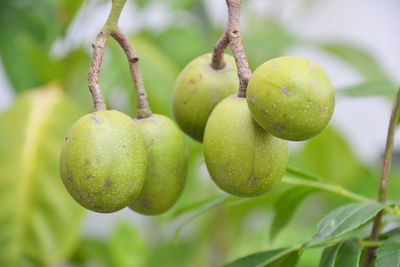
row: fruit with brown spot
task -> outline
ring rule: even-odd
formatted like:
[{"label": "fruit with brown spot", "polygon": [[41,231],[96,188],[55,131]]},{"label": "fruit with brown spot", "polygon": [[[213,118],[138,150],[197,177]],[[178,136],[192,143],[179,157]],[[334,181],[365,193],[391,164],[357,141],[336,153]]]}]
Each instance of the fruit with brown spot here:
[{"label": "fruit with brown spot", "polygon": [[215,183],[223,190],[231,194],[244,197],[251,197],[261,195],[272,189],[280,180],[284,175],[288,159],[288,141],[277,138],[263,130],[252,118],[245,99],[234,95],[227,98],[217,105],[213,111],[209,119],[205,130],[204,141],[204,154],[207,167],[210,174]]},{"label": "fruit with brown spot", "polygon": [[147,160],[144,141],[136,123],[128,116],[118,111],[110,110],[94,112],[81,117],[70,129],[64,143],[60,157],[60,172],[64,185],[74,199],[85,208],[93,211],[105,213],[117,211],[125,207],[138,196],[145,179],[147,164]]},{"label": "fruit with brown spot", "polygon": [[274,135],[280,138],[295,141],[300,141],[308,139],[314,136],[320,132],[325,128],[332,116],[335,104],[335,99],[333,87],[326,73],[315,63],[299,57],[280,57],[268,61],[257,68],[250,79],[247,90],[247,102],[252,115],[255,121],[264,129]]},{"label": "fruit with brown spot", "polygon": [[211,54],[205,54],[191,61],[182,71],[176,81],[173,97],[173,111],[175,119],[182,130],[187,134],[196,140],[201,142],[203,140],[204,130],[209,116],[214,107],[222,100],[228,96],[234,93],[238,90],[239,84],[235,62],[232,56],[225,54],[224,57],[225,65],[222,69],[216,70],[211,67]]},{"label": "fruit with brown spot", "polygon": [[152,116],[144,119],[137,119],[136,122],[142,133],[146,144],[146,148],[148,159],[148,167],[147,174],[144,185],[137,199],[129,205],[131,209],[142,214],[149,215],[155,215],[163,213],[172,207],[181,195],[186,181],[187,171],[187,149],[184,141],[183,136],[178,127],[173,121],[163,115],[153,114]]}]

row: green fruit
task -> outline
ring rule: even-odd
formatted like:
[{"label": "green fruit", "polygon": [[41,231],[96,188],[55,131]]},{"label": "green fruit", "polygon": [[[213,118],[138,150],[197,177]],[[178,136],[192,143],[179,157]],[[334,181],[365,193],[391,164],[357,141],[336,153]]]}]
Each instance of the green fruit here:
[{"label": "green fruit", "polygon": [[333,87],[326,73],[316,64],[308,60],[297,57],[279,57],[266,62],[256,69],[249,82],[247,90],[247,100],[249,108],[255,121],[264,129],[279,138],[296,141],[306,140],[314,136],[320,132],[325,128],[333,114],[335,102]]},{"label": "green fruit", "polygon": [[213,111],[209,119],[205,130],[204,143],[204,150],[205,160],[209,173],[216,184],[223,190],[231,194],[239,196],[248,197],[257,196],[265,193],[274,187],[284,175],[288,159],[288,142],[273,136],[266,132],[253,121],[245,99],[234,95],[222,101]]},{"label": "green fruit", "polygon": [[212,54],[205,54],[191,61],[181,72],[176,82],[173,98],[173,111],[175,119],[182,130],[187,134],[196,140],[201,142],[203,139],[204,130],[209,116],[214,108],[220,101],[236,92],[239,88],[239,84],[235,62],[233,57],[226,54],[224,55],[225,67],[219,70],[215,70],[210,66]]},{"label": "green fruit", "polygon": [[183,190],[185,184],[187,172],[187,149],[182,134],[176,124],[168,118],[162,115],[153,115],[148,118],[135,120],[143,135],[146,145],[148,160],[148,167],[146,179],[143,187],[138,198],[128,206],[135,211],[147,215],[154,215],[162,213],[166,211],[173,206],[180,196]]},{"label": "green fruit", "polygon": [[83,116],[71,127],[63,145],[60,158],[60,172],[64,185],[75,200],[84,207],[93,211],[107,213],[117,211],[125,207],[138,196],[145,179],[147,164],[147,160],[144,141],[136,124],[130,117],[117,111],[112,110],[108,111],[100,111]]}]

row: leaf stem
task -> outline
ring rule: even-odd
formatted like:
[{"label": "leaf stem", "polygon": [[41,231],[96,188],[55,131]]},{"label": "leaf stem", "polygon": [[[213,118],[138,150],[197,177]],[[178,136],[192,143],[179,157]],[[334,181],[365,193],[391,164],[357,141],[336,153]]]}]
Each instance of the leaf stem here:
[{"label": "leaf stem", "polygon": [[246,93],[247,87],[251,74],[245,52],[242,43],[240,28],[240,20],[241,0],[226,0],[228,8],[228,22],[227,31],[229,38],[230,44],[235,61],[237,66],[238,72],[239,82],[240,84],[239,89],[238,96],[244,98],[246,97]]},{"label": "leaf stem", "polygon": [[380,246],[382,243],[382,241],[368,241],[360,239],[359,238],[359,242],[363,247],[367,247],[367,248],[371,247],[375,247],[375,248]]},{"label": "leaf stem", "polygon": [[[345,241],[345,239],[341,238],[336,238],[338,239],[325,240],[317,242],[310,243],[306,243],[304,247],[305,249],[310,248],[312,248],[311,249],[316,247],[325,246],[334,245],[340,242]],[[359,238],[358,241],[361,246],[366,248],[373,247],[379,247],[382,243],[382,241],[367,241]]]},{"label": "leaf stem", "polygon": [[[400,113],[400,87],[394,101],[393,105],[389,124],[385,151],[383,164],[380,182],[379,189],[378,197],[378,201],[383,202],[387,201],[387,192],[388,174],[390,170],[394,140],[395,131],[397,123]],[[376,241],[379,239],[379,235],[382,221],[382,218],[384,210],[381,210],[375,217],[373,226],[370,237],[370,241]],[[363,267],[368,267],[376,254],[376,247],[371,247],[367,250],[363,265]]]},{"label": "leaf stem", "polygon": [[139,58],[136,53],[132,45],[122,31],[118,28],[112,32],[112,36],[119,44],[123,49],[127,57],[134,86],[136,94],[137,102],[136,112],[136,116],[138,119],[142,119],[150,117],[152,113],[147,100],[147,95],[142,77],[140,73],[139,62]]},{"label": "leaf stem", "polygon": [[304,248],[313,248],[323,246],[327,246],[336,244],[344,240],[340,238],[336,238],[338,239],[333,239],[320,241],[316,242],[308,243],[307,241],[304,245]]},{"label": "leaf stem", "polygon": [[334,193],[340,195],[341,195],[349,199],[359,202],[363,202],[363,203],[371,201],[371,200],[365,197],[348,190],[341,186],[324,182],[314,181],[302,179],[295,178],[283,177],[282,179],[282,183],[284,183],[292,185],[298,185],[305,186],[318,189],[325,191]]},{"label": "leaf stem", "polygon": [[104,54],[104,50],[108,39],[111,33],[117,28],[120,15],[126,1],[127,0],[112,0],[112,7],[110,13],[104,26],[100,32],[97,36],[96,41],[92,44],[93,50],[93,55],[88,80],[88,86],[93,98],[94,106],[95,111],[107,110],[106,106],[104,96],[101,89],[99,81],[99,76]]},{"label": "leaf stem", "polygon": [[213,49],[211,67],[216,70],[219,70],[225,67],[225,63],[223,59],[224,55],[224,52],[228,46],[230,41],[229,40],[229,36],[226,30],[215,45]]},{"label": "leaf stem", "polygon": [[237,201],[241,199],[235,198],[231,196],[224,195],[206,204],[200,208],[183,221],[176,229],[173,235],[173,240],[176,245],[178,241],[178,237],[183,228],[190,222],[195,219],[202,214],[209,210],[219,206],[224,203],[231,201]]},{"label": "leaf stem", "polygon": [[[364,202],[373,201],[370,199],[346,189],[341,186],[326,182],[326,179],[304,171],[291,166],[287,166],[287,172],[300,176],[309,178],[310,180],[296,178],[292,178],[286,177],[286,179],[291,179],[286,182],[287,184],[300,185],[308,187],[315,188],[325,191],[341,195],[345,197],[354,200],[358,202]],[[397,206],[391,207],[390,206],[383,209],[387,211],[387,212],[400,217],[400,212],[397,208]],[[345,191],[344,195],[341,193]],[[281,182],[285,183],[285,181]]]},{"label": "leaf stem", "polygon": [[287,167],[286,171],[297,175],[309,178],[313,180],[319,181],[323,182],[324,180],[324,179],[320,177],[310,173],[304,171],[292,166],[287,166]]}]

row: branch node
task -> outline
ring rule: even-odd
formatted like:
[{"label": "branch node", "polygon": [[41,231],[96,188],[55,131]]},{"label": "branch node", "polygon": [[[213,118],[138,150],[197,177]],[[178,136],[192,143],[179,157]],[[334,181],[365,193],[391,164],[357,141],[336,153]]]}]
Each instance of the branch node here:
[{"label": "branch node", "polygon": [[130,57],[129,62],[134,63],[138,62],[139,60],[139,59],[136,55],[136,57],[131,58]]},{"label": "branch node", "polygon": [[238,72],[238,76],[240,85],[238,95],[240,97],[246,97],[246,93],[248,82],[251,76],[251,72],[249,68],[248,63],[242,43],[240,32],[240,18],[241,0],[227,0],[228,10],[228,24],[227,28],[229,33],[229,39],[233,55],[237,66]]},{"label": "branch node", "polygon": [[235,29],[231,31],[231,37],[236,38],[240,36],[240,33],[238,29]]}]

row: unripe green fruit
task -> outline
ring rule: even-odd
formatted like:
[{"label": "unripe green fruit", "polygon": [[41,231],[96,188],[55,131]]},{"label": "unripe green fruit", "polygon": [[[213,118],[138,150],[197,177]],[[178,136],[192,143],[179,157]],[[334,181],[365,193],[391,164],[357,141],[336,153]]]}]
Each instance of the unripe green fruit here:
[{"label": "unripe green fruit", "polygon": [[297,57],[279,57],[266,62],[256,69],[249,82],[247,90],[247,100],[249,108],[255,121],[264,129],[279,138],[296,141],[306,140],[314,136],[320,132],[325,128],[333,114],[335,102],[333,87],[326,73],[316,64],[308,60]]},{"label": "unripe green fruit", "polygon": [[252,118],[245,99],[234,95],[222,101],[213,111],[209,119],[205,130],[204,143],[204,150],[205,160],[209,173],[216,184],[223,190],[231,194],[239,196],[248,197],[257,196],[265,193],[274,187],[284,175],[288,159],[288,141],[277,138],[268,133],[256,124]]},{"label": "unripe green fruit", "polygon": [[223,99],[237,91],[239,84],[235,62],[232,56],[224,54],[225,67],[217,71],[210,66],[212,54],[205,54],[191,61],[182,71],[177,79],[173,97],[173,111],[175,119],[182,130],[187,134],[196,140],[201,142],[203,140],[204,130],[209,116],[216,105]]},{"label": "unripe green fruit", "polygon": [[186,181],[187,169],[187,149],[182,134],[176,124],[168,118],[162,115],[153,115],[148,118],[136,120],[137,124],[141,131],[145,140],[148,159],[148,167],[146,179],[143,187],[138,198],[128,206],[135,211],[147,215],[154,215],[162,213],[166,211],[173,206],[180,196],[183,190]]},{"label": "unripe green fruit", "polygon": [[118,111],[110,110],[95,112],[81,117],[70,129],[63,146],[60,158],[60,172],[64,185],[75,200],[84,207],[93,211],[107,213],[117,211],[125,207],[137,197],[143,185],[146,173],[147,161],[144,141],[136,123],[128,116]]}]

